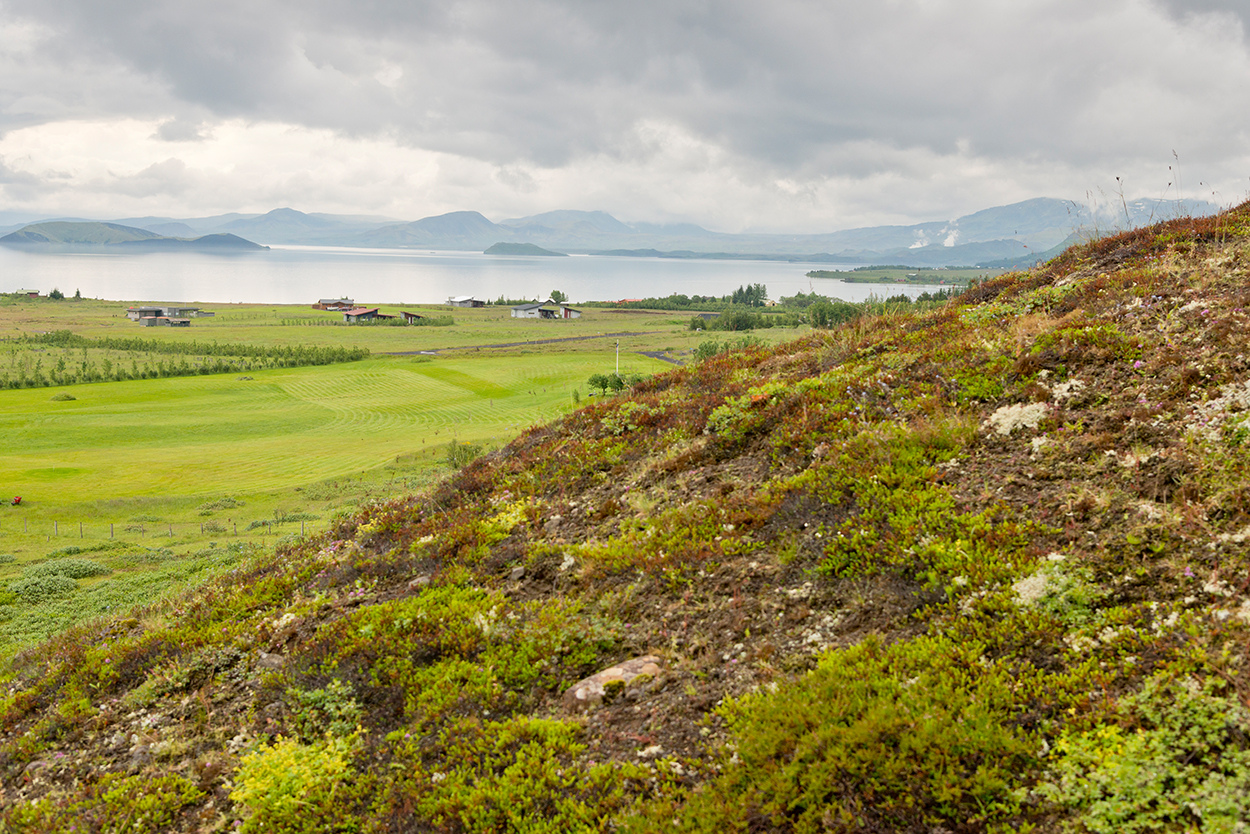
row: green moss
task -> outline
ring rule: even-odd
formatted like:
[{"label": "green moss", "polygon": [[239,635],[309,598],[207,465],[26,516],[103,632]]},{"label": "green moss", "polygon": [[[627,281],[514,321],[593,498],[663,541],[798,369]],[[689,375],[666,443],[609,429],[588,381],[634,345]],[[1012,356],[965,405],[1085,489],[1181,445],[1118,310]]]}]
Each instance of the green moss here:
[{"label": "green moss", "polygon": [[304,834],[357,831],[360,827],[350,810],[355,774],[351,766],[353,738],[329,737],[309,745],[293,739],[278,738],[253,750],[242,757],[230,797],[242,811],[243,821],[240,832],[265,832],[269,834]]},{"label": "green moss", "polygon": [[67,834],[80,831],[95,831],[104,834],[154,834],[170,830],[179,822],[180,810],[200,800],[205,793],[179,775],[131,776],[108,773],[97,782],[84,786],[74,798],[52,795],[14,806],[0,816],[0,827],[7,825],[7,830],[45,834]]},{"label": "green moss", "polygon": [[1118,720],[1092,729],[1066,732],[1058,741],[1051,759],[1051,771],[1037,793],[1073,814],[1081,830],[1099,834],[1133,834],[1158,831],[1242,832],[1250,814],[1250,715],[1238,699],[1215,694],[1220,687],[1209,681],[1205,687],[1192,679],[1151,678],[1140,692],[1123,700],[1117,710]]}]

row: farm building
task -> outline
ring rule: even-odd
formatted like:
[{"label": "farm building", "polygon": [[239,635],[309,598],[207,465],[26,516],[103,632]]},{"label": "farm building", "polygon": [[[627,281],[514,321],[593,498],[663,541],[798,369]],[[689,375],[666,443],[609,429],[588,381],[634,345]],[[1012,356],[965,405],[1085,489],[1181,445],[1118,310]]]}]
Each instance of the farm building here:
[{"label": "farm building", "polygon": [[581,317],[581,312],[565,305],[551,305],[551,301],[544,303],[533,303],[516,306],[512,308],[511,315],[515,318],[573,319]]},{"label": "farm building", "polygon": [[353,308],[343,312],[344,321],[350,323],[357,323],[372,320],[379,317],[378,308]]},{"label": "farm building", "polygon": [[145,318],[153,318],[165,315],[164,308],[153,306],[129,307],[126,312],[128,318],[134,321],[140,321]]},{"label": "farm building", "polygon": [[201,317],[212,316],[214,313],[202,312],[198,308],[171,304],[167,305],[142,306],[128,308],[126,312],[128,318],[134,321],[139,321],[144,318],[153,317],[180,318]]},{"label": "farm building", "polygon": [[320,299],[317,303],[313,305],[313,309],[339,311],[341,312],[355,308],[354,300],[346,298],[338,299]]},{"label": "farm building", "polygon": [[400,315],[406,323],[411,324],[426,317],[423,315],[411,312],[401,311]]},{"label": "farm building", "polygon": [[554,311],[548,310],[544,310],[545,304],[540,302],[515,306],[511,308],[511,316],[515,318],[530,318],[553,317]]},{"label": "farm building", "polygon": [[478,300],[471,296],[460,296],[458,297],[449,297],[447,303],[450,306],[473,308],[482,307],[486,306],[486,302],[482,300]]},{"label": "farm building", "polygon": [[162,316],[145,316],[138,319],[139,324],[143,326],[189,327],[191,323],[189,318],[185,318]]}]

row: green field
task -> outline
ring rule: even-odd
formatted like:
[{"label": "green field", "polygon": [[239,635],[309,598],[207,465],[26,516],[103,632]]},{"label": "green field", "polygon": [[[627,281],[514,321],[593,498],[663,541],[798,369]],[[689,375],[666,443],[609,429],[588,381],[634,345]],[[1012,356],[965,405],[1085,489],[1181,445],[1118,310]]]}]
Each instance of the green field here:
[{"label": "green field", "polygon": [[[349,326],[340,314],[276,305],[202,305],[217,314],[183,329],[142,327],[124,317],[131,302],[12,300],[0,305],[0,368],[109,360],[142,369],[162,361],[159,351],[100,352],[33,344],[22,336],[68,330],[87,338],[134,338],[169,343],[367,347],[369,358],[340,364],[0,390],[0,501],[0,655],[79,620],[144,601],[218,571],[285,536],[313,535],[364,501],[414,492],[446,474],[451,441],[488,450],[502,445],[528,426],[556,418],[589,396],[588,376],[613,372],[619,359],[621,373],[649,375],[675,366],[642,350],[683,362],[707,336],[689,331],[687,315],[587,309],[582,319],[568,321],[512,320],[508,308],[465,309],[400,307],[454,318],[455,325],[442,327]],[[79,577],[72,592],[36,600],[7,591],[60,558],[87,560],[100,568],[100,575]],[[794,329],[774,329],[757,334],[770,343],[795,336]]]}]

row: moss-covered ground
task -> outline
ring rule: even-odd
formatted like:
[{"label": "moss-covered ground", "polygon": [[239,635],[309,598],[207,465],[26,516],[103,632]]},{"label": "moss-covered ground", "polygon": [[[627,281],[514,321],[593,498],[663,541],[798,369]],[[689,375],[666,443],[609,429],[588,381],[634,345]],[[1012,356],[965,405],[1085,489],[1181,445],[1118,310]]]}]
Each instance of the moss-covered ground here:
[{"label": "moss-covered ground", "polygon": [[[1090,243],[1036,269],[988,280],[936,312],[870,316],[784,343],[716,353],[526,431],[509,444],[415,494],[365,505],[316,536],[241,555],[213,579],[151,606],[81,626],[20,654],[8,666],[0,699],[0,824],[12,831],[644,831],[737,832],[1244,831],[1250,823],[1250,585],[1250,328],[1250,206],[1215,217],[1179,220]],[[579,678],[641,654],[660,657],[661,672],[608,690],[603,703],[581,710],[561,696]]]}]

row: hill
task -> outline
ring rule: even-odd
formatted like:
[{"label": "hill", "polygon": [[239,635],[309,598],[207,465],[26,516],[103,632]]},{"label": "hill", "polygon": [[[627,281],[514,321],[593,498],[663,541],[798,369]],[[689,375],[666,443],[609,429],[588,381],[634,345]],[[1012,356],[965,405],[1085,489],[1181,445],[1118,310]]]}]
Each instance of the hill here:
[{"label": "hill", "polygon": [[[12,661],[0,705],[0,822],[17,831],[122,830],[364,831],[1049,831],[1236,830],[1250,819],[1250,599],[1247,595],[1250,474],[1249,204],[1214,218],[1180,219],[1074,247],[1041,267],[980,283],[937,312],[860,317],[769,350],[743,342],[704,345],[700,360],[527,432],[425,494],[365,506],[321,537],[298,539],[179,597],[58,636]],[[42,574],[54,594],[57,565]]]},{"label": "hill", "polygon": [[232,234],[213,234],[192,238],[168,237],[146,230],[113,223],[55,221],[30,225],[0,238],[0,245],[25,248],[113,247],[146,250],[193,250],[204,251],[255,250],[267,248]]},{"label": "hill", "polygon": [[564,257],[566,253],[555,252],[527,243],[514,243],[500,242],[494,244],[486,249],[483,254],[494,255],[547,256]]},{"label": "hill", "polygon": [[142,229],[112,223],[94,222],[53,221],[30,225],[0,238],[0,244],[14,246],[59,244],[64,245],[108,245],[125,242],[160,239],[162,235]]}]

